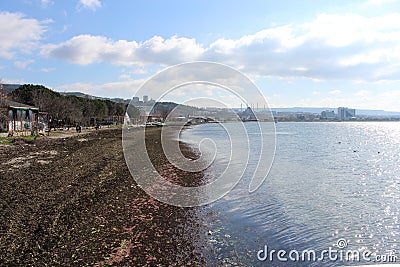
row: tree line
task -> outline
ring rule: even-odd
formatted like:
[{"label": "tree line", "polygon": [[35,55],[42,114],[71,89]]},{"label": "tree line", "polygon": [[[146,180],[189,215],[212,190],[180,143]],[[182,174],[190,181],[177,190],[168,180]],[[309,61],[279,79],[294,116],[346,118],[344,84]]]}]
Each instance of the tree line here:
[{"label": "tree line", "polygon": [[[110,100],[88,99],[71,95],[64,95],[49,89],[42,85],[25,84],[14,90],[9,96],[14,101],[37,107],[40,112],[47,112],[51,124],[68,125],[73,125],[77,124],[89,126],[96,122],[100,122],[107,119],[112,116],[124,116],[126,109],[126,104],[114,102]],[[134,110],[133,112],[138,114],[139,110]]]}]

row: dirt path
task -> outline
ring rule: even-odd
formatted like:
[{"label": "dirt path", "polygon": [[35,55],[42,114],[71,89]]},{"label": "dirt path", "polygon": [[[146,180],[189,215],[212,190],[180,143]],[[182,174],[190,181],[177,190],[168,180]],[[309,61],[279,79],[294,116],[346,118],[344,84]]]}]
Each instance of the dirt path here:
[{"label": "dirt path", "polygon": [[[120,129],[109,130],[105,129],[78,137],[51,139],[47,138],[34,140],[33,144],[18,144],[0,147],[0,265],[67,266],[97,266],[116,265],[127,266],[204,265],[203,251],[206,228],[202,221],[203,215],[201,209],[178,208],[161,203],[149,197],[139,188],[131,177],[125,163],[122,151]],[[159,129],[150,130],[149,138],[159,139]],[[161,168],[165,160],[157,156],[156,164]],[[159,147],[153,147],[154,155],[160,154]],[[191,154],[190,150],[186,148],[186,153]]]}]

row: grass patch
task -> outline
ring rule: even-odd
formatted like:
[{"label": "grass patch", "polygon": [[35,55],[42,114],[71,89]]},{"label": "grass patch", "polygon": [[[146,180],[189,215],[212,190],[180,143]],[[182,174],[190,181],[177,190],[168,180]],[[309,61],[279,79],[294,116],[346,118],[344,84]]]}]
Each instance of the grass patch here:
[{"label": "grass patch", "polygon": [[27,140],[33,140],[39,138],[39,136],[27,135],[28,136],[13,137],[13,138],[17,139],[21,138]]},{"label": "grass patch", "polygon": [[11,137],[0,137],[0,145],[7,145],[12,144],[13,138]]},{"label": "grass patch", "polygon": [[114,129],[123,128],[123,124],[118,124],[120,125],[113,125],[107,126],[109,125],[103,126],[101,127],[103,128],[109,128]]},{"label": "grass patch", "polygon": [[34,136],[28,135],[26,136],[20,136],[4,137],[0,137],[0,145],[8,145],[13,144],[16,140],[21,139],[25,141],[31,141],[35,139],[40,138],[40,136]]}]

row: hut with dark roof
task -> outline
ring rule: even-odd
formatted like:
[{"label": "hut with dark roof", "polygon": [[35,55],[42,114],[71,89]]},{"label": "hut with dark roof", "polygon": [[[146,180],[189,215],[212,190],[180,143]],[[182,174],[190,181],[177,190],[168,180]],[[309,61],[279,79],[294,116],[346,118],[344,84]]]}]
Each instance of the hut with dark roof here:
[{"label": "hut with dark roof", "polygon": [[4,133],[5,131],[9,136],[18,135],[39,135],[39,130],[43,130],[48,126],[40,125],[40,123],[47,123],[43,117],[40,119],[39,109],[35,107],[20,103],[4,98],[0,98],[0,131]]}]

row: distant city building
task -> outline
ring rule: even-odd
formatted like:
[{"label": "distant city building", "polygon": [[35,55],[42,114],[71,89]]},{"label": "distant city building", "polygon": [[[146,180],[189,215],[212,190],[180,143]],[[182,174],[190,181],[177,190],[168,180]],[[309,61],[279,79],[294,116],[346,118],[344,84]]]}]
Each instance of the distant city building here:
[{"label": "distant city building", "polygon": [[322,111],[321,113],[321,117],[319,118],[326,120],[334,120],[336,117],[336,115],[334,111],[332,110],[325,110],[327,111]]},{"label": "distant city building", "polygon": [[151,99],[150,100],[148,95],[143,95],[143,100],[140,100],[139,97],[133,97],[132,100],[127,102],[127,103],[131,103],[136,107],[149,107],[153,106],[156,102],[155,100]]},{"label": "distant city building", "polygon": [[350,109],[346,107],[339,107],[337,110],[337,116],[338,120],[350,120],[354,118],[355,118],[355,109]]},{"label": "distant city building", "polygon": [[244,121],[256,121],[257,119],[257,118],[254,113],[252,109],[249,107],[247,107],[245,111],[244,111],[240,114],[239,115],[241,120]]}]

